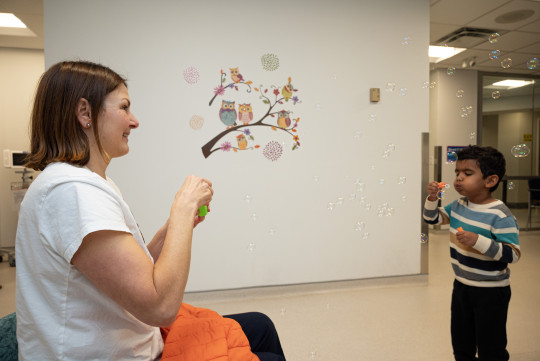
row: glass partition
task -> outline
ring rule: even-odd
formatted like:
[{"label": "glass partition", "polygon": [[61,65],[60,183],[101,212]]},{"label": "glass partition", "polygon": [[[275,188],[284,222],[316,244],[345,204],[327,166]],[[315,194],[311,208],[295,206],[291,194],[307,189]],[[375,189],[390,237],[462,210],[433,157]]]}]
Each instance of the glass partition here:
[{"label": "glass partition", "polygon": [[[539,157],[540,117],[540,77],[514,74],[480,73],[481,97],[479,124],[479,144],[483,146],[493,146],[503,153],[506,159],[507,165],[506,179],[502,186],[494,194],[495,198],[502,199],[515,212],[519,215],[528,210],[528,179],[534,176],[539,176],[540,162]],[[520,222],[520,229],[525,227],[526,219]]]}]

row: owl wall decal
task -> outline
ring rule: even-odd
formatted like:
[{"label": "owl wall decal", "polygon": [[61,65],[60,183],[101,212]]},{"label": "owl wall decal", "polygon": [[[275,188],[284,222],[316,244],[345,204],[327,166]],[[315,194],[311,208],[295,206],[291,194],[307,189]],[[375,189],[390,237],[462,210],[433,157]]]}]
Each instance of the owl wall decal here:
[{"label": "owl wall decal", "polygon": [[245,150],[247,147],[247,140],[244,134],[241,134],[236,137],[237,138],[238,148],[241,150]]},{"label": "owl wall decal", "polygon": [[251,104],[239,104],[239,113],[238,118],[243,124],[244,125],[248,125],[249,122],[253,120],[253,115],[252,108]]},{"label": "owl wall decal", "polygon": [[241,81],[244,81],[243,75],[239,73],[238,67],[236,68],[229,68],[229,69],[231,73],[231,78],[234,83],[237,83]]},{"label": "owl wall decal", "polygon": [[284,129],[290,126],[291,125],[291,121],[289,116],[289,112],[288,112],[284,110],[278,112],[278,119],[277,123],[279,127]]},{"label": "owl wall decal", "polygon": [[292,96],[294,89],[293,85],[291,83],[291,77],[288,78],[288,82],[282,89],[282,94],[286,102],[287,101],[292,97]]},{"label": "owl wall decal", "polygon": [[223,100],[222,103],[219,113],[220,120],[227,126],[227,129],[235,125],[236,124],[237,114],[235,107],[235,102],[233,101],[227,101]]}]

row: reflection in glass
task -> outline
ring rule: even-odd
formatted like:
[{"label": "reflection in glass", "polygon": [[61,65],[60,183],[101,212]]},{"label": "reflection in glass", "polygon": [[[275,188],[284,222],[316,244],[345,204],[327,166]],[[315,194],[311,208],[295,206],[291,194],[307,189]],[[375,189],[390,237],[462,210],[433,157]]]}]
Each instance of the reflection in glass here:
[{"label": "reflection in glass", "polygon": [[[481,145],[495,147],[504,154],[507,164],[507,169],[506,173],[508,182],[512,182],[513,187],[508,187],[508,183],[500,187],[494,194],[495,198],[506,200],[507,205],[514,209],[526,209],[528,200],[528,185],[526,177],[539,175],[539,154],[540,90],[540,77],[508,74],[482,74],[482,94]],[[511,177],[523,177],[523,179],[516,179]]]}]

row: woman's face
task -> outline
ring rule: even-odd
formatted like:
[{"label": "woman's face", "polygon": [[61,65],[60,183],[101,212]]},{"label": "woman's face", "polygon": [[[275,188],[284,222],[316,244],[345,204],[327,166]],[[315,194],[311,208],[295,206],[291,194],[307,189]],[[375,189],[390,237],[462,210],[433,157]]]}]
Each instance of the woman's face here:
[{"label": "woman's face", "polygon": [[138,127],[139,123],[130,110],[130,103],[128,91],[125,85],[121,84],[105,98],[103,108],[100,115],[99,133],[101,145],[110,158],[121,157],[129,152],[128,139],[131,130]]}]

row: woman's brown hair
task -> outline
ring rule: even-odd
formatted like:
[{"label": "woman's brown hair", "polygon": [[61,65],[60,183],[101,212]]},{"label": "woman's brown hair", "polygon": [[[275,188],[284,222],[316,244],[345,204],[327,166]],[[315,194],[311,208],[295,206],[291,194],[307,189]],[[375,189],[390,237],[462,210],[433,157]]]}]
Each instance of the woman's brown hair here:
[{"label": "woman's brown hair", "polygon": [[26,158],[26,166],[35,170],[42,170],[51,162],[65,162],[75,165],[85,166],[90,158],[90,149],[88,139],[77,118],[76,108],[81,98],[86,99],[89,103],[92,116],[92,123],[94,135],[100,152],[104,154],[99,138],[99,118],[104,100],[108,94],[122,84],[126,85],[126,80],[111,69],[102,65],[86,61],[64,61],[51,66],[42,76],[38,85],[31,117],[30,129],[31,133],[30,152]]}]

